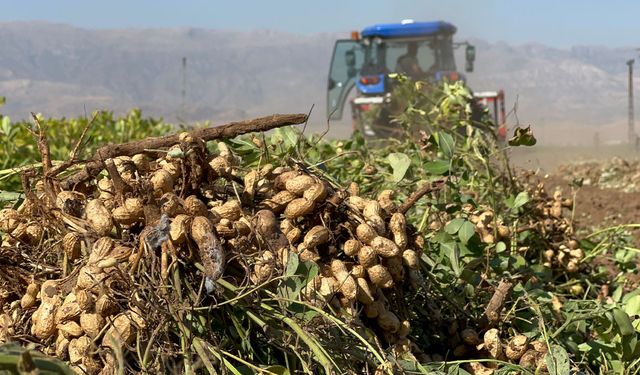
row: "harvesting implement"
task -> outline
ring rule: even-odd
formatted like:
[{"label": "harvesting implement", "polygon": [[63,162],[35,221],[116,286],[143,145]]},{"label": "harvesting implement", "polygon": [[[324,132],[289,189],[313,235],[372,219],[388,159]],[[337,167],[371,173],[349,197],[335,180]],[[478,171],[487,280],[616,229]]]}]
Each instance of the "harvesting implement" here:
[{"label": "harvesting implement", "polygon": [[[411,79],[434,83],[445,81],[466,81],[465,74],[457,70],[454,54],[456,48],[465,46],[465,72],[473,72],[475,57],[475,47],[467,42],[453,42],[453,36],[457,30],[455,26],[444,21],[426,22],[416,22],[404,19],[401,23],[379,24],[367,27],[360,32],[353,31],[350,39],[337,40],[334,47],[328,81],[327,102],[327,119],[332,120],[341,120],[344,106],[355,86],[355,97],[349,98],[354,130],[360,130],[366,137],[384,137],[393,136],[397,131],[388,119],[369,115],[373,109],[391,103],[393,84],[390,73],[403,73]],[[504,116],[499,116],[499,108],[504,108],[504,95],[501,91],[492,96],[485,93],[475,100],[479,107],[486,108],[483,104],[495,103],[497,109],[491,113],[498,128],[498,136],[505,136]]]}]

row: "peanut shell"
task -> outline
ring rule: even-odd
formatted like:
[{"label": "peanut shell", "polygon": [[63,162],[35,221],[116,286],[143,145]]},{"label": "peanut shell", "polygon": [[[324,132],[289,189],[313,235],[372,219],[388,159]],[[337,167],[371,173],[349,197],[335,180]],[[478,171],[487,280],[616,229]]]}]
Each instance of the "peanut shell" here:
[{"label": "peanut shell", "polygon": [[343,248],[343,252],[348,256],[356,256],[363,245],[358,241],[354,239],[349,239],[344,243]]},{"label": "peanut shell", "polygon": [[93,244],[91,252],[88,259],[88,264],[94,264],[108,257],[115,246],[115,242],[111,238],[107,237],[102,237]]},{"label": "peanut shell", "polygon": [[141,198],[127,198],[122,206],[118,207],[112,211],[112,215],[114,220],[119,223],[125,225],[131,225],[138,222],[142,222],[144,219],[144,204]]},{"label": "peanut shell", "polygon": [[292,200],[296,199],[295,195],[286,190],[282,190],[271,197],[263,201],[262,205],[274,212],[274,213],[279,214],[285,210],[287,206]]},{"label": "peanut shell", "polygon": [[366,270],[364,266],[359,264],[357,264],[353,266],[351,270],[351,273],[354,278],[364,278],[366,275]]},{"label": "peanut shell", "polygon": [[374,229],[370,226],[370,225],[362,223],[364,224],[359,224],[356,228],[356,236],[362,243],[367,245],[371,243],[378,235]]},{"label": "peanut shell", "polygon": [[385,258],[394,257],[398,256],[402,254],[399,247],[392,241],[386,238],[381,236],[377,236],[371,241],[370,246],[376,253],[378,255]]},{"label": "peanut shell", "polygon": [[74,321],[69,321],[65,323],[58,324],[57,329],[62,333],[64,337],[70,340],[73,338],[82,336],[84,332],[80,325]]},{"label": "peanut shell", "polygon": [[303,197],[306,199],[315,203],[319,203],[326,199],[329,189],[324,181],[316,181],[313,185],[303,192]]},{"label": "peanut shell", "polygon": [[84,357],[88,356],[90,351],[91,345],[91,341],[89,337],[85,336],[78,337],[80,338],[70,340],[68,349],[69,357],[70,362],[76,364],[81,362]]},{"label": "peanut shell", "polygon": [[61,324],[73,319],[77,318],[80,314],[81,310],[74,293],[70,293],[65,299],[61,306],[57,310],[55,319],[57,324]]},{"label": "peanut shell", "polygon": [[87,336],[93,339],[97,337],[102,329],[105,325],[105,320],[102,315],[95,313],[84,313],[80,315],[80,326]]},{"label": "peanut shell", "polygon": [[76,299],[76,300],[80,309],[85,312],[93,308],[94,304],[94,297],[89,291],[82,289],[75,291]]},{"label": "peanut shell", "polygon": [[285,181],[285,189],[296,196],[301,197],[305,191],[309,190],[316,182],[314,178],[310,176],[306,175],[300,175],[289,179]]},{"label": "peanut shell", "polygon": [[37,297],[37,295],[40,290],[40,286],[35,282],[30,282],[32,283],[29,283],[26,289],[26,294],[32,295],[33,297]]},{"label": "peanut shell", "polygon": [[32,320],[31,333],[40,340],[45,340],[54,335],[56,331],[55,314],[57,309],[60,305],[60,298],[56,295],[55,297],[44,299],[41,304],[32,316]]},{"label": "peanut shell", "polygon": [[67,339],[59,332],[57,338],[56,336],[55,350],[55,354],[58,359],[64,360],[68,358],[68,349],[70,341]]},{"label": "peanut shell", "polygon": [[524,354],[528,348],[528,338],[523,335],[517,335],[510,339],[506,347],[505,351],[506,357],[512,361],[518,361]]},{"label": "peanut shell", "polygon": [[142,154],[137,154],[131,157],[131,159],[135,166],[137,170],[141,173],[145,173],[149,171],[150,169],[150,161],[148,157],[146,155]]},{"label": "peanut shell", "polygon": [[402,250],[406,249],[408,242],[408,237],[406,233],[406,220],[403,214],[398,212],[393,214],[389,222],[389,228],[393,235],[394,241],[398,247]]},{"label": "peanut shell", "polygon": [[378,258],[375,252],[371,247],[367,246],[362,246],[358,253],[358,260],[359,264],[363,266],[364,268],[368,268],[372,267],[378,263]]},{"label": "peanut shell", "polygon": [[40,297],[43,301],[49,299],[55,298],[59,298],[58,294],[57,296],[58,290],[58,282],[55,280],[48,280],[44,282],[43,282],[40,288]]},{"label": "peanut shell", "polygon": [[72,261],[79,258],[82,246],[82,236],[75,232],[69,232],[63,237],[62,241],[63,245],[63,249],[68,259]]},{"label": "peanut shell", "polygon": [[104,317],[110,316],[111,315],[118,311],[118,306],[114,300],[109,296],[104,294],[98,298],[95,303],[95,308],[96,312]]},{"label": "peanut shell", "polygon": [[369,304],[373,303],[374,299],[371,288],[365,278],[357,278],[356,281],[358,287],[357,290],[357,297],[358,301],[365,305],[369,305]]},{"label": "peanut shell", "polygon": [[184,199],[184,208],[187,214],[193,216],[206,216],[208,212],[207,206],[198,197],[194,195],[190,195]]},{"label": "peanut shell", "polygon": [[152,175],[150,180],[152,188],[157,196],[162,196],[163,194],[173,192],[174,179],[171,173],[164,169],[157,169]]},{"label": "peanut shell", "polygon": [[171,223],[170,228],[170,233],[169,233],[171,241],[175,244],[178,245],[182,243],[186,240],[190,226],[191,217],[185,214],[180,214],[175,217]]},{"label": "peanut shell", "polygon": [[369,278],[374,285],[380,288],[391,288],[393,285],[393,278],[389,271],[383,265],[377,264],[367,269],[367,271]]},{"label": "peanut shell", "polygon": [[357,196],[350,196],[347,198],[347,202],[350,206],[358,211],[362,212],[366,206],[367,202],[364,198]]},{"label": "peanut shell", "polygon": [[392,312],[385,310],[378,315],[376,320],[379,326],[385,331],[393,333],[397,332],[401,328],[401,323],[397,316]]},{"label": "peanut shell", "polygon": [[301,172],[297,170],[294,170],[290,171],[286,171],[281,173],[275,178],[274,183],[274,187],[278,190],[285,190],[286,188],[286,182],[302,174],[301,173]]},{"label": "peanut shell", "polygon": [[26,294],[21,298],[20,305],[23,310],[28,309],[29,309],[34,306],[35,306],[36,301],[36,297],[32,295],[28,294]]},{"label": "peanut shell", "polygon": [[18,225],[22,220],[22,215],[14,209],[9,208],[5,208],[0,210],[0,231],[7,233],[11,233],[15,230]]},{"label": "peanut shell", "polygon": [[396,210],[397,208],[395,204],[392,199],[394,194],[394,190],[384,190],[378,194],[377,200],[384,213],[388,216],[392,215]]},{"label": "peanut shell", "polygon": [[495,359],[501,359],[503,354],[502,344],[500,339],[498,330],[496,328],[492,328],[485,332],[484,337],[484,345],[485,349],[489,352],[490,356]]},{"label": "peanut shell", "polygon": [[328,229],[323,226],[319,225],[310,229],[305,235],[304,239],[304,243],[307,248],[314,248],[324,244],[328,241],[330,237],[330,233]]},{"label": "peanut shell", "polygon": [[85,207],[85,214],[88,222],[91,227],[98,235],[102,236],[106,236],[111,232],[113,225],[113,221],[110,213],[100,200],[94,199],[88,201]]},{"label": "peanut shell", "polygon": [[231,221],[236,221],[242,217],[242,210],[240,204],[237,200],[231,200],[226,202],[222,205],[211,209],[216,213],[222,218],[227,219]]},{"label": "peanut shell", "polygon": [[275,234],[277,230],[277,221],[274,213],[270,210],[260,210],[254,215],[253,221],[256,231],[265,237],[269,238]]},{"label": "peanut shell", "polygon": [[412,269],[418,269],[419,267],[419,258],[417,254],[414,250],[408,249],[403,251],[402,256],[403,260],[403,264]]},{"label": "peanut shell", "polygon": [[121,314],[116,317],[109,328],[107,330],[102,340],[102,345],[110,348],[114,350],[122,350],[124,346],[130,344],[135,337],[135,328],[133,327],[131,319],[125,315]]},{"label": "peanut shell", "polygon": [[375,200],[371,200],[367,201],[363,209],[363,216],[367,219],[373,216],[381,217],[383,212],[380,203]]},{"label": "peanut shell", "polygon": [[295,219],[300,217],[305,216],[311,213],[315,207],[314,203],[304,198],[297,198],[288,203],[286,207],[284,212],[284,216],[289,219]]}]

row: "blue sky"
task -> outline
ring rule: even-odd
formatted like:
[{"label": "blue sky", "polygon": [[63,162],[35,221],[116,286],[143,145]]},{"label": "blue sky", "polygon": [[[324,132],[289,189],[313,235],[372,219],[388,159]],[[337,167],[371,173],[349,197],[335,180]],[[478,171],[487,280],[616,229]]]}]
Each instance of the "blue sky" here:
[{"label": "blue sky", "polygon": [[458,25],[460,38],[474,36],[494,42],[501,41],[512,43],[538,42],[559,47],[575,45],[595,44],[611,46],[640,46],[640,1],[624,0],[415,0],[240,0],[211,1],[199,0],[107,0],[99,1],[77,0],[0,0],[0,21],[42,20],[70,24],[87,28],[152,27],[196,27],[241,30],[268,29],[307,34],[319,32],[346,31],[379,22],[391,22],[405,18],[420,20],[446,20]]}]

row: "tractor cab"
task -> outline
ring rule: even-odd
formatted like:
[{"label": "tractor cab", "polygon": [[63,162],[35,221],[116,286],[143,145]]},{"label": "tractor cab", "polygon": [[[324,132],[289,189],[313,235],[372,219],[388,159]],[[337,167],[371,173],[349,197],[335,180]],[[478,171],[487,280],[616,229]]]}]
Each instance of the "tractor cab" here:
[{"label": "tractor cab", "polygon": [[[456,26],[443,21],[429,22],[415,22],[411,20],[406,20],[399,23],[374,25],[366,28],[359,33],[354,31],[350,39],[339,40],[335,43],[329,75],[327,98],[327,117],[331,120],[341,120],[347,97],[352,89],[356,87],[356,97],[351,102],[355,128],[359,127],[357,113],[368,109],[370,105],[382,104],[389,100],[391,88],[389,73],[402,73],[416,80],[437,82],[446,78],[453,81],[465,79],[464,75],[457,71],[454,56],[454,47],[458,45],[453,42],[453,35],[456,31]],[[475,57],[475,48],[467,43],[461,43],[466,45],[466,71],[473,71],[473,64]]]}]

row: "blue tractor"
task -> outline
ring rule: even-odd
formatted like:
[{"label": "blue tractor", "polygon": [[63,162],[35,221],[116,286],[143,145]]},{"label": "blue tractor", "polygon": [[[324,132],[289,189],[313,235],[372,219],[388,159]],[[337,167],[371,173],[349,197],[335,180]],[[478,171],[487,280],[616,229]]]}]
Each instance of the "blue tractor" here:
[{"label": "blue tractor", "polygon": [[350,93],[355,86],[357,95],[350,100],[354,130],[359,129],[366,137],[384,137],[393,136],[395,132],[392,125],[381,121],[365,120],[365,114],[376,106],[383,106],[390,101],[392,83],[389,73],[402,73],[415,80],[438,82],[444,79],[452,81],[465,80],[465,75],[457,70],[454,55],[454,48],[465,45],[466,72],[473,72],[475,56],[475,47],[466,42],[454,43],[453,36],[457,30],[455,26],[444,21],[428,22],[415,22],[411,20],[405,20],[400,23],[388,24],[379,24],[367,27],[359,33],[353,32],[350,39],[339,40],[335,43],[329,75],[327,98],[327,119],[332,120],[341,120],[344,106]]}]

